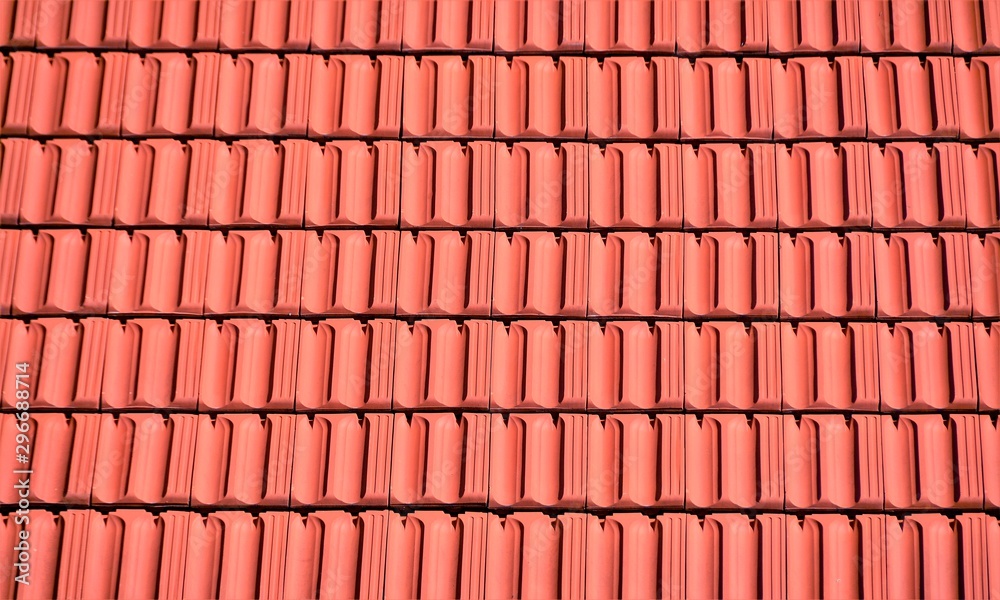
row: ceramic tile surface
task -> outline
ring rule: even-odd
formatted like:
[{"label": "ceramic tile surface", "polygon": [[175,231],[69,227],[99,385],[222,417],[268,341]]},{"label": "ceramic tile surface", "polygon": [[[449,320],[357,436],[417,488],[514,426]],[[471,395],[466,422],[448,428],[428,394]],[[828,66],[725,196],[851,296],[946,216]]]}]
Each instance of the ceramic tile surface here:
[{"label": "ceramic tile surface", "polygon": [[[1000,0],[0,0],[0,598],[77,598],[1000,598]],[[23,540],[30,538],[29,585],[21,577]]]}]

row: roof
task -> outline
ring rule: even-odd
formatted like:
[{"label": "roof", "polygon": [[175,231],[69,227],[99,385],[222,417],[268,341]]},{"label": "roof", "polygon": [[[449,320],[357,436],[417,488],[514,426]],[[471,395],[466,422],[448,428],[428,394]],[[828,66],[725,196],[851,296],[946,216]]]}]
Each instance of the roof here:
[{"label": "roof", "polygon": [[[1000,597],[1000,3],[990,0],[122,0],[0,1],[0,505],[0,597],[381,598]],[[31,585],[18,580],[19,542],[28,537]]]}]

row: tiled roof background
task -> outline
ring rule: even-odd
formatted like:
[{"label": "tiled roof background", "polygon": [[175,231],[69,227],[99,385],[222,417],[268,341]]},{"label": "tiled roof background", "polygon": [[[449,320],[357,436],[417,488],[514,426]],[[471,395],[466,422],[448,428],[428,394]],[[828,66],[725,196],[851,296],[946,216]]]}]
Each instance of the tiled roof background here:
[{"label": "tiled roof background", "polygon": [[[523,597],[1000,598],[1000,0],[0,0],[0,504],[0,598]],[[18,412],[14,373],[20,362],[31,363],[31,586],[16,584]]]}]

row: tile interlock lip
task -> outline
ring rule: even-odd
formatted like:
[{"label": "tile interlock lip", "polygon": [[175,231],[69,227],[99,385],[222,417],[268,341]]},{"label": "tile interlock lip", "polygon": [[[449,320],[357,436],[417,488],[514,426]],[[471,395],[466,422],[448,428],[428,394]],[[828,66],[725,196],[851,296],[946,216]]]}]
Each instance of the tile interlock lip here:
[{"label": "tile interlock lip", "polygon": [[[0,0],[0,504],[0,596],[7,597],[834,597],[1000,596],[1000,276],[1000,144],[1000,3],[965,0],[420,0],[66,1]],[[16,362],[31,362],[29,525],[18,520]],[[32,540],[31,587],[15,581],[16,543],[25,530]]]}]

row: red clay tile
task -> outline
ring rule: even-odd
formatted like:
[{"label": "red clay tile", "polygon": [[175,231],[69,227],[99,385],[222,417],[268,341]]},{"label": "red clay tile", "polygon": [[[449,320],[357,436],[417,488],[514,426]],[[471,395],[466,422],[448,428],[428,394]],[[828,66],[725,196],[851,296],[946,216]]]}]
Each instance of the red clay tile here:
[{"label": "red clay tile", "polygon": [[395,226],[399,220],[400,198],[401,144],[391,140],[378,141],[368,144],[359,140],[329,141],[322,146],[312,143],[307,144],[306,172],[299,164],[296,173],[303,174],[296,178],[284,175],[283,187],[292,189],[297,197],[304,197],[304,222],[306,226]]},{"label": "red clay tile", "polygon": [[115,224],[128,226],[183,225],[206,225],[211,201],[226,191],[232,185],[232,176],[224,171],[223,166],[232,164],[225,160],[226,144],[210,140],[192,140],[186,144],[172,139],[144,140],[134,144],[121,140],[100,140],[96,142],[99,161],[103,153],[107,163],[107,171],[101,171],[104,193],[115,195]]},{"label": "red clay tile", "polygon": [[590,282],[587,314],[597,316],[634,316],[681,317],[683,300],[684,234],[680,232],[662,232],[653,236],[644,232],[622,232],[611,232],[605,236],[595,233],[590,234]]},{"label": "red clay tile", "polygon": [[953,317],[970,316],[972,300],[967,233],[942,233],[938,235],[921,232],[917,233],[893,233],[887,236],[878,233],[874,236],[877,289],[877,315],[883,317]]},{"label": "red clay tile", "polygon": [[589,146],[589,164],[590,228],[644,228],[680,229],[683,220],[681,146],[674,144],[658,144],[651,146],[639,143],[619,143],[602,146],[595,144]]},{"label": "red clay tile", "polygon": [[893,142],[883,146],[870,144],[870,166],[873,204],[873,223],[876,228],[904,229],[917,228],[923,229],[940,227],[961,228],[966,225],[966,204],[964,178],[963,146],[957,143],[937,143],[930,147],[919,142]]},{"label": "red clay tile", "polygon": [[411,325],[401,322],[397,322],[397,347],[395,361],[395,385],[393,393],[393,406],[400,409],[432,409],[443,408],[488,409],[490,398],[494,323],[486,320],[471,320],[458,323],[451,320],[426,319],[417,321]]},{"label": "red clay tile", "polygon": [[775,176],[775,147],[768,144],[752,144],[742,147],[736,144],[711,143],[698,146],[684,145],[682,150],[683,162],[684,222],[687,227],[701,229],[721,229],[744,228],[774,229],[777,217],[777,192]]},{"label": "red clay tile", "polygon": [[486,582],[487,598],[554,598],[579,599],[584,597],[586,581],[587,515],[579,513],[568,513],[552,517],[538,512],[516,512],[506,516],[488,515],[488,524]]},{"label": "red clay tile", "polygon": [[190,0],[182,2],[167,0],[142,0],[131,2],[129,17],[127,42],[130,48],[168,49],[213,49],[218,47],[220,27],[220,10],[222,3],[212,0]]},{"label": "red clay tile", "polygon": [[4,139],[0,152],[0,189],[5,197],[1,217],[5,223],[19,222],[24,225],[67,224],[98,226],[110,226],[113,218],[115,196],[106,189],[104,175],[109,170],[107,151],[81,140],[51,140],[43,144],[35,140],[19,139]]},{"label": "red clay tile", "polygon": [[1000,469],[998,465],[1000,461],[1000,430],[997,419],[990,415],[979,415],[980,429],[980,436],[983,465],[984,504],[986,508],[995,508],[1000,507]]},{"label": "red clay tile", "polygon": [[121,48],[125,46],[132,2],[125,0],[69,0],[61,2],[39,2],[35,23],[36,27],[35,44],[40,47],[56,48],[79,47],[104,47]]},{"label": "red clay tile", "polygon": [[777,212],[779,229],[812,229],[854,227],[870,227],[872,223],[872,196],[870,176],[868,143],[847,142],[836,146],[828,142],[806,142],[788,146],[776,145]]},{"label": "red clay tile", "polygon": [[998,260],[1000,253],[1000,233],[989,233],[984,236],[976,235],[968,235],[972,287],[972,300],[973,316],[980,317],[995,318],[1000,317],[1000,280],[997,276]]},{"label": "red clay tile", "polygon": [[682,514],[661,514],[653,518],[634,513],[617,513],[603,517],[588,515],[587,545],[586,586],[587,598],[661,598],[677,600],[685,597],[686,545],[687,516]]},{"label": "red clay tile", "polygon": [[595,410],[621,411],[630,410],[679,409],[683,407],[684,380],[684,324],[679,322],[612,321],[602,324],[593,321],[589,325],[588,352],[588,407]]},{"label": "red clay tile", "polygon": [[99,406],[102,382],[105,370],[104,357],[107,340],[108,321],[96,318],[86,318],[76,322],[66,318],[44,318],[27,322],[6,320],[1,323],[9,324],[6,335],[7,355],[11,360],[6,367],[7,380],[3,384],[3,408],[16,407],[18,386],[15,382],[16,365],[22,361],[28,363],[30,405],[35,408],[58,408],[95,409]]},{"label": "red clay tile", "polygon": [[952,517],[939,514],[914,514],[901,517],[891,516],[886,519],[886,555],[889,597],[988,597],[995,593],[994,574],[998,564],[988,555],[996,545],[998,532],[996,517],[979,514],[965,514]]},{"label": "red clay tile", "polygon": [[494,203],[496,174],[495,159],[496,153],[494,141],[479,141],[463,144],[453,141],[430,141],[419,144],[404,142],[402,151],[400,223],[404,227],[435,228],[468,227],[489,229],[494,223]]},{"label": "red clay tile", "polygon": [[875,260],[871,233],[857,232],[841,234],[830,231],[800,233],[794,236],[784,233],[779,234],[780,294],[780,309],[782,317],[815,319],[834,318],[873,318],[875,314]]},{"label": "red clay tile", "polygon": [[588,323],[581,321],[563,321],[555,323],[541,320],[521,320],[505,325],[499,322],[494,322],[492,361],[491,407],[505,410],[542,409],[584,409],[587,405],[588,377]]},{"label": "red clay tile", "polygon": [[289,506],[291,477],[295,431],[295,416],[287,414],[223,414],[212,416],[202,414],[199,418],[191,501],[193,506]]},{"label": "red clay tile", "polygon": [[995,410],[1000,409],[1000,323],[977,323],[973,325],[978,388],[981,410]]},{"label": "red clay tile", "polygon": [[398,295],[396,299],[396,312],[400,315],[466,315],[489,316],[493,294],[493,265],[495,233],[490,231],[474,231],[463,233],[455,231],[420,231],[400,233],[399,256]]},{"label": "red clay tile", "polygon": [[508,415],[492,414],[492,431],[490,437],[490,468],[489,502],[491,507],[510,507],[514,508],[539,507],[583,508],[587,499],[588,431],[587,416],[583,414],[536,414],[516,413]]},{"label": "red clay tile", "polygon": [[[679,61],[679,88],[686,91],[680,95],[681,125],[681,139],[696,139],[700,138],[721,139],[738,138],[771,140],[773,132],[771,69],[770,60],[761,58],[748,58],[738,62],[733,58],[718,57]],[[701,0],[678,0],[692,6]],[[750,0],[763,6],[763,0]],[[732,5],[733,0],[722,0]]]},{"label": "red clay tile", "polygon": [[467,413],[460,415],[448,413],[419,413],[408,416],[396,413],[393,431],[390,489],[390,503],[394,505],[449,505],[472,504],[486,506],[489,489],[490,447],[491,422],[487,413]]},{"label": "red clay tile", "polygon": [[121,128],[124,135],[212,135],[216,121],[216,103],[220,94],[229,94],[229,89],[219,89],[219,72],[224,59],[222,55],[211,53],[196,53],[190,56],[178,53],[151,53],[146,55],[129,54],[127,59]]},{"label": "red clay tile", "polygon": [[[915,514],[899,517],[891,515],[886,517],[886,544],[885,553],[887,568],[887,585],[888,597],[957,597],[959,593],[958,578],[959,574],[957,533],[950,518],[939,514]],[[931,563],[935,568],[925,569]]]},{"label": "red clay tile", "polygon": [[677,49],[679,53],[689,54],[739,52],[765,52],[768,46],[768,0],[674,0],[676,7],[677,33]]},{"label": "red clay tile", "polygon": [[494,280],[505,284],[494,289],[493,314],[498,315],[536,315],[576,317],[586,315],[589,260],[589,235],[582,232],[518,232],[496,236]]},{"label": "red clay tile", "polygon": [[585,0],[495,0],[495,10],[494,47],[496,52],[511,53],[556,52],[579,52],[584,48],[585,28]]},{"label": "red clay tile", "polygon": [[594,58],[588,59],[588,73],[587,138],[642,139],[678,139],[680,127],[678,84],[678,58],[660,56],[647,59],[640,57],[610,57],[600,60]]},{"label": "red clay tile", "polygon": [[243,140],[230,145],[218,145],[210,163],[217,177],[212,180],[213,189],[205,195],[209,198],[208,224],[213,225],[229,226],[238,225],[275,225],[300,226],[303,222],[305,186],[310,147],[315,145],[301,140],[285,140],[277,145],[268,140]]},{"label": "red clay tile", "polygon": [[680,414],[613,414],[601,417],[594,414],[589,417],[589,433],[587,506],[591,508],[683,508],[685,491],[685,427],[684,416]]},{"label": "red clay tile", "polygon": [[498,186],[495,196],[495,227],[502,228],[585,228],[588,222],[589,190],[589,161],[590,147],[582,143],[568,143],[557,145],[545,142],[518,142],[511,144],[497,143],[495,160],[496,182],[506,182]]},{"label": "red clay tile", "polygon": [[311,416],[300,415],[296,417],[295,443],[291,485],[291,506],[386,506],[388,502],[390,478],[390,454],[394,439],[393,416],[388,414],[367,413],[363,414],[319,414]]},{"label": "red clay tile", "polygon": [[118,232],[103,229],[67,230],[42,230],[36,234],[26,230],[21,231],[14,281],[13,314],[48,314],[69,312],[104,313],[107,308],[108,295],[112,284],[114,247]]},{"label": "red clay tile", "polygon": [[391,320],[377,319],[365,322],[346,318],[342,319],[324,319],[315,324],[303,322],[300,327],[299,369],[297,377],[296,406],[297,410],[381,410],[390,408],[392,397],[397,323]]},{"label": "red clay tile", "polygon": [[403,2],[403,30],[402,47],[404,51],[424,52],[438,50],[471,51],[489,51],[493,49],[494,18],[494,0],[425,0],[420,2]]},{"label": "red clay tile", "polygon": [[[4,469],[0,479],[5,488],[0,494],[0,501],[8,505],[16,504],[22,492],[15,486],[24,475],[13,472],[19,469],[31,470],[27,500],[32,503],[55,503],[88,504],[90,500],[96,465],[95,459],[102,416],[97,414],[81,414],[37,413],[29,415],[28,421],[21,421],[16,413],[7,413],[0,416],[0,445],[4,451]],[[28,427],[26,444],[30,452],[27,463],[15,462],[15,447],[24,444],[18,441],[21,423],[27,423]]]},{"label": "red clay tile", "polygon": [[[278,597],[284,583],[286,541],[290,512],[262,512],[255,516],[241,511],[219,511],[205,516],[195,513],[191,515],[188,535],[187,562],[184,572],[184,597],[209,597],[230,598],[253,597]],[[206,560],[206,556],[212,556],[215,560]]]},{"label": "red clay tile", "polygon": [[101,414],[100,431],[96,452],[92,499],[95,504],[189,504],[190,498],[198,416],[189,414],[177,414],[166,416],[147,413],[113,415]]},{"label": "red clay tile", "polygon": [[521,56],[498,58],[496,64],[496,136],[502,138],[585,138],[587,127],[587,59],[579,57]]},{"label": "red clay tile", "polygon": [[781,371],[780,328],[777,322],[763,322],[746,325],[739,322],[709,322],[699,325],[693,322],[685,322],[685,408],[699,410],[779,410],[781,406]]},{"label": "red clay tile", "polygon": [[602,53],[611,52],[660,52],[669,53],[674,51],[676,46],[676,24],[675,3],[671,1],[641,0],[586,0],[586,29],[585,44],[586,50]]},{"label": "red clay tile", "polygon": [[768,48],[771,53],[821,52],[856,53],[860,48],[860,27],[858,6],[854,0],[767,0],[768,34]]},{"label": "red clay tile", "polygon": [[897,411],[902,410],[931,411],[976,409],[978,404],[975,368],[975,347],[973,327],[971,323],[951,322],[940,325],[929,322],[905,322],[892,325],[878,323],[879,349],[879,371],[883,409]]},{"label": "red clay tile", "polygon": [[219,15],[220,31],[220,49],[242,50],[246,49],[301,50],[309,46],[312,25],[312,2],[308,0],[242,0],[235,3],[222,2]]},{"label": "red clay tile", "polygon": [[747,414],[724,414],[686,415],[685,451],[686,467],[686,504],[689,509],[783,509],[785,499],[783,465],[783,424],[781,415]]},{"label": "red clay tile", "polygon": [[24,194],[23,189],[29,179],[25,176],[28,170],[27,159],[31,154],[30,150],[38,146],[37,142],[29,140],[9,139],[1,139],[0,144],[0,190],[2,194],[0,202],[0,224],[11,225],[18,223],[20,205]]},{"label": "red clay tile", "polygon": [[[40,55],[27,52],[14,52],[9,55],[0,55],[0,133],[7,135],[25,135],[28,130],[32,106],[32,83],[36,75],[36,65]],[[11,3],[0,3],[0,10]]]},{"label": "red clay tile", "polygon": [[0,314],[5,316],[11,314],[18,250],[20,245],[20,231],[12,229],[6,230],[0,230]]},{"label": "red clay tile", "polygon": [[778,514],[760,514],[753,518],[739,513],[702,515],[688,515],[687,552],[686,597],[695,599],[751,597],[774,599],[785,598],[787,573],[785,523],[789,516]]},{"label": "red clay tile", "polygon": [[312,254],[303,255],[304,248],[312,238],[300,230],[282,230],[274,234],[266,230],[213,232],[210,243],[205,310],[205,314],[247,313],[298,315],[303,277],[311,279],[315,274],[303,271],[310,269]]},{"label": "red clay tile", "polygon": [[361,230],[329,231],[305,233],[305,252],[302,271],[302,314],[369,314],[392,315],[396,307],[396,278],[399,254],[399,231],[375,231],[369,234]]},{"label": "red clay tile", "polygon": [[855,322],[845,325],[832,322],[795,323],[781,323],[782,403],[785,410],[839,410],[877,411],[880,407],[879,382],[878,342],[876,324]]},{"label": "red clay tile", "polygon": [[494,133],[494,108],[495,58],[491,56],[473,56],[466,58],[458,56],[424,56],[417,58],[408,55],[405,59],[403,77],[407,84],[403,95],[402,134],[405,138],[422,137],[448,138],[465,137],[488,137]]},{"label": "red clay tile", "polygon": [[140,230],[132,233],[117,231],[115,240],[112,279],[108,300],[108,313],[174,313],[198,315],[203,314],[206,291],[211,233],[203,230],[181,231],[180,235],[170,230]]},{"label": "red clay tile", "polygon": [[855,414],[848,417],[837,414],[807,414],[800,417],[789,415],[784,416],[784,444],[785,506],[789,509],[829,510],[883,510],[882,424],[878,415]]},{"label": "red clay tile", "polygon": [[995,595],[1000,586],[996,575],[1000,566],[1000,559],[995,550],[1000,542],[1000,524],[995,516],[984,514],[962,514],[955,517],[959,539],[959,576],[960,594],[969,597],[984,597]]},{"label": "red clay tile", "polygon": [[338,511],[318,511],[304,515],[293,513],[289,514],[284,586],[284,597],[320,597],[342,600],[360,599],[371,600],[382,598],[385,579],[385,560],[389,513],[385,511],[363,511],[355,515]]},{"label": "red clay tile", "polygon": [[789,598],[886,598],[885,516],[864,514],[854,517],[841,514],[815,514],[802,516],[786,516],[787,546],[787,592]]},{"label": "red clay tile", "polygon": [[[959,134],[959,99],[953,59],[949,57],[929,57],[922,59],[915,56],[883,57],[876,62],[870,57],[864,58],[865,90],[869,138],[886,138],[928,136],[957,138]],[[858,0],[864,2],[882,2],[882,0]],[[913,1],[909,5],[917,6]]]},{"label": "red clay tile", "polygon": [[203,351],[206,321],[198,319],[180,319],[173,323],[164,319],[132,319],[126,322],[112,321],[107,322],[107,340],[101,401],[102,408],[119,409],[180,409],[191,410],[197,407],[201,389]]},{"label": "red clay tile", "polygon": [[[314,63],[322,59],[311,55],[292,54],[281,56],[270,54],[240,54],[233,57],[223,55],[220,59],[219,69],[217,114],[215,131],[217,135],[232,136],[285,135],[301,135],[306,133],[310,112],[310,86]],[[244,0],[235,4],[239,6],[265,3],[271,0]],[[317,80],[317,87],[322,90],[322,83]]]},{"label": "red clay tile", "polygon": [[[372,136],[395,137],[400,133],[403,96],[404,62],[400,56],[378,56],[373,59],[365,56],[335,55],[328,58],[311,56],[311,92],[308,110],[308,130],[311,135],[326,137],[347,137]],[[415,75],[408,75],[407,82],[414,84]]]},{"label": "red clay tile", "polygon": [[959,101],[961,138],[966,139],[986,138],[995,140],[1000,137],[1000,72],[1000,57],[973,57],[967,62],[959,58],[955,58],[955,66]]},{"label": "red clay tile", "polygon": [[27,584],[20,583],[14,579],[20,572],[14,568],[5,569],[0,575],[0,592],[11,598],[24,598],[28,600],[47,600],[56,596],[56,580],[59,567],[60,553],[59,540],[62,529],[62,519],[84,511],[68,511],[59,516],[44,510],[30,509],[26,516],[29,520],[18,519],[17,515],[5,515],[1,517],[0,534],[4,541],[1,557],[7,564],[14,565],[17,552],[14,548],[24,531],[38,547],[27,568],[32,575]]},{"label": "red clay tile", "polygon": [[[53,56],[37,55],[33,70],[28,133],[41,136],[66,135],[87,136],[120,134],[121,116],[126,108],[124,100],[128,55],[121,53],[60,52]],[[27,94],[27,90],[19,90],[13,85],[28,85],[27,81],[14,81],[11,90],[14,95]]]},{"label": "red clay tile", "polygon": [[983,506],[983,463],[981,449],[979,416],[964,414],[943,415],[930,414],[922,415],[882,416],[886,508],[902,509],[959,508],[978,508]]},{"label": "red clay tile", "polygon": [[995,53],[1000,51],[1000,5],[986,0],[954,0],[950,3],[954,41],[954,52],[982,52]]},{"label": "red clay tile", "polygon": [[348,0],[313,0],[312,16],[311,49],[316,50],[400,50],[403,24],[403,0],[373,0],[362,2],[356,2]]},{"label": "red clay tile", "polygon": [[1000,228],[1000,144],[982,144],[978,148],[971,146],[963,146],[963,155],[965,170],[965,182],[967,213],[967,226],[971,228]]},{"label": "red clay tile", "polygon": [[439,511],[418,511],[405,516],[389,512],[386,559],[385,598],[486,598],[487,537],[490,517],[487,513],[464,513],[454,516]]},{"label": "red clay tile", "polygon": [[945,0],[905,0],[901,1],[883,0],[858,0],[861,28],[861,52],[868,53],[906,52],[913,53],[949,53],[952,49],[951,1]]},{"label": "red clay tile", "polygon": [[736,232],[710,232],[702,234],[686,233],[684,255],[684,317],[755,316],[776,316],[778,312],[778,241],[776,232],[755,231],[747,235]]},{"label": "red clay tile", "polygon": [[774,113],[774,139],[802,138],[864,137],[867,132],[863,70],[861,56],[849,56],[830,59],[822,57],[793,57],[787,60],[772,60],[773,109]]},{"label": "red clay tile", "polygon": [[203,411],[247,411],[292,409],[294,405],[299,349],[299,321],[277,319],[270,322],[254,319],[232,319],[221,322],[207,321],[205,326],[204,349],[199,407]]},{"label": "red clay tile", "polygon": [[0,3],[0,45],[16,47],[31,47],[35,42],[38,2],[30,1],[11,1]]}]

